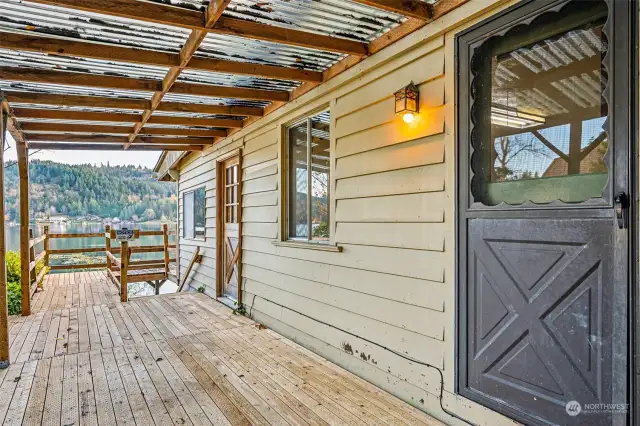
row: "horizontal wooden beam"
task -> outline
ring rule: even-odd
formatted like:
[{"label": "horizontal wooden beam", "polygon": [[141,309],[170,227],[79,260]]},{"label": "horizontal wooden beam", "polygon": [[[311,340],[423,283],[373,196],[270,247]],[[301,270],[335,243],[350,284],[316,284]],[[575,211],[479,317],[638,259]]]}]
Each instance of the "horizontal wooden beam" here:
[{"label": "horizontal wooden beam", "polygon": [[46,37],[40,35],[18,34],[0,31],[0,47],[15,50],[39,52],[47,54],[90,58],[162,66],[175,66],[179,60],[179,55],[137,48],[103,44],[93,42],[77,41],[66,39]]},{"label": "horizontal wooden beam", "polygon": [[402,14],[414,18],[426,20],[430,19],[432,15],[431,5],[421,0],[355,0],[355,2],[382,9],[392,12]]},{"label": "horizontal wooden beam", "polygon": [[[127,99],[89,96],[45,94],[41,93],[21,92],[16,92],[8,91],[3,94],[9,103],[26,103],[48,105],[71,106],[124,109],[144,110],[150,108],[150,102],[146,100]],[[259,117],[263,115],[263,108],[235,106],[212,105],[170,102],[161,102],[156,110],[170,112],[181,112],[226,115],[251,116]]]},{"label": "horizontal wooden beam", "polygon": [[243,62],[239,62],[226,60],[221,60],[199,57],[194,57],[187,63],[186,69],[194,69],[213,72],[255,76],[260,77],[290,80],[300,81],[321,82],[323,73],[319,72],[292,68]]},{"label": "horizontal wooden beam", "polygon": [[245,116],[262,117],[265,111],[261,108],[253,107],[231,106],[213,105],[170,102],[161,102],[155,110],[161,111],[174,112],[185,112],[209,114],[230,115]]},{"label": "horizontal wooden beam", "polygon": [[358,41],[306,32],[273,25],[267,25],[252,21],[222,16],[218,21],[211,31],[216,33],[255,39],[328,51],[345,54],[351,54],[363,56],[368,54],[366,44]]},{"label": "horizontal wooden beam", "polygon": [[30,68],[20,67],[0,67],[0,80],[29,82],[76,86],[82,86],[124,90],[153,92],[161,88],[161,82],[156,80],[142,79],[102,75],[95,75],[87,73],[69,72]]},{"label": "horizontal wooden beam", "polygon": [[[128,143],[128,138],[124,137],[105,135],[91,135],[69,134],[26,133],[27,141],[34,141],[65,142],[90,142],[97,143],[120,144]],[[147,137],[140,136],[135,139],[134,143],[160,144],[167,145],[209,145],[214,143],[214,138],[199,138],[189,137],[177,138]]]},{"label": "horizontal wooden beam", "polygon": [[[137,122],[141,119],[141,115],[137,114],[129,114],[98,112],[85,112],[58,110],[38,109],[30,109],[14,108],[13,110],[17,118],[30,118],[89,121],[131,123]],[[159,124],[193,126],[200,126],[226,128],[243,128],[243,120],[194,118],[188,117],[152,116],[148,122],[151,124]],[[46,126],[39,128],[33,124],[23,123],[33,131],[35,130],[39,131],[45,129]],[[159,132],[161,135],[164,130],[171,130],[162,128],[145,128],[153,132]],[[173,134],[171,132],[163,134]],[[40,123],[41,126],[46,123]]]},{"label": "horizontal wooden beam", "polygon": [[149,101],[142,99],[123,99],[103,97],[72,95],[64,95],[28,92],[21,92],[5,91],[4,96],[10,104],[21,103],[48,105],[88,107],[123,109],[143,110],[149,105]]},{"label": "horizontal wooden beam", "polygon": [[[48,132],[71,133],[104,134],[130,134],[133,128],[129,126],[86,125],[49,123],[31,122],[26,122],[21,125],[22,129],[27,132]],[[145,135],[176,136],[209,137],[226,137],[227,133],[225,130],[207,129],[158,128],[150,127],[144,127],[140,133]]]},{"label": "horizontal wooden beam", "polygon": [[[82,73],[47,70],[18,67],[0,67],[0,80],[15,81],[21,81],[52,84],[92,87],[111,89],[151,92],[163,92],[163,81],[124,77],[120,77]],[[188,94],[196,96],[203,96],[272,101],[285,101],[289,99],[289,92],[283,91],[274,91],[255,89],[187,83],[175,83],[169,92],[173,93]]]},{"label": "horizontal wooden beam", "polygon": [[[77,143],[58,143],[34,142],[29,145],[31,149],[46,150],[80,150],[103,151],[125,151],[124,144],[99,144]],[[133,144],[129,146],[128,150],[148,151],[203,151],[203,145],[165,145],[155,144],[151,145],[139,144]]]},{"label": "horizontal wooden beam", "polygon": [[168,6],[150,2],[141,2],[137,0],[33,0],[33,2],[52,5],[150,22],[216,33],[263,40],[274,42],[348,54],[363,55],[367,54],[366,44],[358,41],[328,36],[255,22],[246,20],[221,16],[213,28],[206,28],[205,15],[201,12]]},{"label": "horizontal wooden beam", "polygon": [[223,119],[195,118],[187,117],[158,116],[151,116],[146,123],[153,124],[182,125],[195,126],[203,126],[225,128],[243,128],[243,120]]},{"label": "horizontal wooden beam", "polygon": [[218,86],[203,84],[186,83],[176,82],[168,93],[175,93],[202,96],[252,100],[275,101],[280,101],[285,102],[289,100],[289,92],[285,91],[280,91],[242,88],[238,87]]},{"label": "horizontal wooden beam", "polygon": [[95,112],[85,112],[45,109],[13,108],[14,115],[19,118],[59,119],[66,120],[98,121],[113,122],[133,123],[140,119],[140,114],[125,114],[117,113]]},{"label": "horizontal wooden beam", "polygon": [[[150,50],[89,42],[12,33],[0,31],[0,47],[14,50],[39,52],[54,55],[100,59],[111,61],[128,62],[148,65],[169,67],[176,66],[181,66],[181,59],[179,54],[162,52]],[[186,69],[191,69],[234,74],[302,81],[322,81],[322,73],[318,72],[285,67],[250,63],[201,57],[195,57],[187,62]]]}]

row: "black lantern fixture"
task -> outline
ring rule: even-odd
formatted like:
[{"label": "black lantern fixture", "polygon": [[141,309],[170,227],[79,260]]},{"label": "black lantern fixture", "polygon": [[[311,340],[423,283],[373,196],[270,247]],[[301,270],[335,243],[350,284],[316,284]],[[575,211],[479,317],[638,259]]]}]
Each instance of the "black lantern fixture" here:
[{"label": "black lantern fixture", "polygon": [[412,81],[409,85],[395,92],[395,111],[397,115],[402,115],[405,122],[410,124],[415,119],[415,114],[419,113],[419,89]]}]

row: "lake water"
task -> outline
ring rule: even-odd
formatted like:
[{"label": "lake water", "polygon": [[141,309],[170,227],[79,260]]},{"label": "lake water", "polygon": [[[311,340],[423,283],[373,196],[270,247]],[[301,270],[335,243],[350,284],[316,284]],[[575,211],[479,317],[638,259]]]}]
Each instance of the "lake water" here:
[{"label": "lake water", "polygon": [[[96,237],[94,238],[62,238],[50,239],[50,249],[86,248],[91,247],[105,247],[105,237]],[[49,225],[50,233],[56,233],[79,234],[104,232],[105,226],[101,223],[57,223]],[[75,263],[105,263],[105,257],[104,253],[89,253],[81,255],[50,255],[50,261],[51,265]],[[7,249],[15,251],[20,250],[20,226],[6,226]],[[130,296],[153,295],[153,288],[145,283],[130,284]],[[131,244],[135,246],[144,245],[163,245],[163,236],[143,236]],[[163,259],[163,252],[155,253],[134,254],[131,260],[142,260]],[[162,230],[162,225],[158,223],[150,224],[142,223],[128,227],[143,230]],[[168,281],[161,287],[161,293],[174,293],[178,287],[175,283]],[[34,238],[44,234],[44,225],[34,224],[30,225],[34,232]],[[169,244],[175,244],[176,235],[169,235]],[[36,246],[36,254],[43,250],[43,242]],[[174,224],[169,224],[169,231],[176,229]],[[118,244],[113,240],[111,244]],[[172,250],[171,257],[175,257]]]}]

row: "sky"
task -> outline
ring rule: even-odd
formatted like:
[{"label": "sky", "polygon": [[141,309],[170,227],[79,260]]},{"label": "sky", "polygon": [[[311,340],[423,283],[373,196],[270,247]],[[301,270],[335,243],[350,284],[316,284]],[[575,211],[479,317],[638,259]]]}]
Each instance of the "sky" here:
[{"label": "sky", "polygon": [[[149,151],[61,151],[46,150],[30,155],[30,159],[50,160],[61,163],[72,164],[93,164],[98,165],[109,162],[112,165],[140,165],[149,168],[153,168],[156,164],[161,152]],[[16,160],[15,142],[10,134],[7,131],[7,140],[9,149],[5,154],[5,161]]]}]

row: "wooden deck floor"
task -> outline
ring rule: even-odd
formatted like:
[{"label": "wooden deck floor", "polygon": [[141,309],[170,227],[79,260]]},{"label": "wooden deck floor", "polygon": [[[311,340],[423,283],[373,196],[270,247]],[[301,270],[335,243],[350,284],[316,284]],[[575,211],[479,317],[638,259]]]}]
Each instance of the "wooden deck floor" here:
[{"label": "wooden deck floor", "polygon": [[145,297],[120,304],[116,289],[102,272],[51,275],[33,301],[34,314],[28,317],[12,317],[10,333],[12,363],[8,369],[0,370],[0,419],[4,425],[171,425],[406,425],[440,425],[434,419],[272,331],[259,326],[248,318],[234,315],[229,308],[202,294],[185,293]]}]

